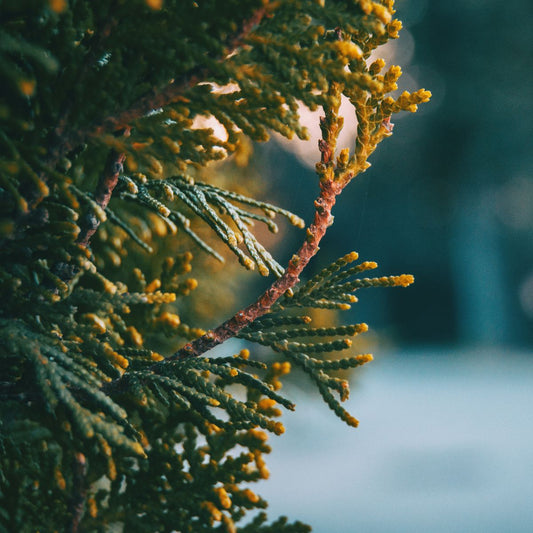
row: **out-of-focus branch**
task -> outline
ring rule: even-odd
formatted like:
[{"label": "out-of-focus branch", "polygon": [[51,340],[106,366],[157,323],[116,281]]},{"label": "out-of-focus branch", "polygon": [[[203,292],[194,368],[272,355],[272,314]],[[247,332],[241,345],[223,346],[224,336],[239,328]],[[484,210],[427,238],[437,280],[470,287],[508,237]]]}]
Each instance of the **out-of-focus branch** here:
[{"label": "out-of-focus branch", "polygon": [[87,470],[86,458],[82,453],[78,452],[75,456],[73,467],[73,490],[71,500],[69,505],[70,519],[66,531],[69,533],[77,533],[79,530],[79,526],[83,515],[87,490],[86,476]]},{"label": "out-of-focus branch", "polygon": [[[198,66],[172,80],[165,86],[151,91],[133,103],[126,109],[104,118],[100,121],[91,125],[87,128],[68,132],[62,127],[59,132],[63,138],[54,151],[54,160],[58,160],[91,137],[98,137],[107,133],[112,133],[124,128],[128,128],[136,120],[146,115],[152,110],[164,107],[176,101],[189,89],[198,83],[206,80],[210,73],[209,68],[205,66]],[[238,48],[242,46],[247,36],[261,21],[267,12],[266,7],[261,7],[254,12],[251,17],[244,21],[239,31],[229,38],[225,52],[217,61],[222,62]]]}]

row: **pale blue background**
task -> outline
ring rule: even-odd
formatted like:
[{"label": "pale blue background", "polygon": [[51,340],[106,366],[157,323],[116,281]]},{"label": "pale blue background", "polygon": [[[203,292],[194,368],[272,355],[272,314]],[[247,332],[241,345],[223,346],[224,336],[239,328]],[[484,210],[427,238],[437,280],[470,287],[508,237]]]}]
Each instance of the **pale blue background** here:
[{"label": "pale blue background", "polygon": [[496,350],[438,352],[421,349],[382,354],[358,373],[359,378],[346,407],[361,421],[358,429],[349,428],[339,421],[327,407],[308,392],[294,391],[293,385],[283,390],[297,401],[297,412],[284,414],[285,435],[271,438],[273,453],[266,459],[272,477],[256,489],[269,503],[269,516],[285,515],[312,525],[314,533],[460,533],[528,533],[533,531],[533,361],[531,354]]}]

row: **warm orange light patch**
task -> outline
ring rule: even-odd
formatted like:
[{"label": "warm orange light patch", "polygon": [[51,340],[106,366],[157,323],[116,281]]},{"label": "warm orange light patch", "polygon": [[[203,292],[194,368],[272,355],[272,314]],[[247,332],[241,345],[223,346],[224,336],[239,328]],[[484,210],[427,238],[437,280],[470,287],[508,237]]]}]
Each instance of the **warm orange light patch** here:
[{"label": "warm orange light patch", "polygon": [[97,518],[98,510],[97,505],[95,499],[91,497],[87,501],[87,506],[89,515],[93,518]]},{"label": "warm orange light patch", "polygon": [[151,9],[155,10],[159,10],[162,9],[163,5],[163,0],[145,0],[146,5]]},{"label": "warm orange light patch", "polygon": [[35,80],[31,80],[23,79],[18,82],[19,89],[21,93],[25,96],[29,97],[33,96],[35,92],[36,84]]},{"label": "warm orange light patch", "polygon": [[57,485],[60,490],[65,490],[66,486],[66,482],[59,468],[55,468],[54,475],[56,482]]},{"label": "warm orange light patch", "polygon": [[215,489],[221,505],[224,509],[228,509],[230,508],[232,503],[230,498],[227,492],[224,487],[220,487]]},{"label": "warm orange light patch", "polygon": [[68,4],[67,0],[49,0],[49,3],[50,9],[56,13],[62,13],[68,8]]}]

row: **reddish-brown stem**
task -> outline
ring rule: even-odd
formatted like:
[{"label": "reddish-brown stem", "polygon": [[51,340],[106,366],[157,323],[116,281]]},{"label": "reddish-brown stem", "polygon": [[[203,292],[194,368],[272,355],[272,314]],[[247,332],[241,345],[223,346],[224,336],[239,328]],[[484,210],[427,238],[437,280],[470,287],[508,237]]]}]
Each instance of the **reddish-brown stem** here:
[{"label": "reddish-brown stem", "polygon": [[[109,155],[102,174],[96,189],[94,198],[96,202],[104,211],[108,204],[119,177],[123,170],[123,165],[125,158],[125,154],[112,150]],[[91,238],[99,227],[100,221],[94,213],[90,213],[84,218],[79,237],[78,235],[77,243],[84,247],[88,246]]]},{"label": "reddish-brown stem", "polygon": [[[123,166],[126,156],[124,153],[119,153],[114,150],[111,150],[107,159],[101,176],[94,195],[96,202],[104,211],[110,200],[119,177],[123,172]],[[101,222],[94,213],[88,213],[80,223],[80,232],[77,238],[76,243],[84,247],[88,246],[91,238],[97,230]],[[70,280],[73,276],[60,275],[60,278],[66,281]],[[58,162],[51,158],[48,163],[54,165]],[[125,136],[129,135],[129,128],[126,128],[123,134]],[[55,265],[54,269],[65,264]],[[44,173],[42,173],[43,179],[45,179]],[[35,216],[33,218],[37,220]]]},{"label": "reddish-brown stem", "polygon": [[[207,67],[197,67],[177,79],[173,80],[165,87],[159,90],[155,89],[134,103],[127,109],[114,116],[107,117],[97,124],[82,130],[65,131],[70,110],[66,108],[55,131],[56,139],[50,149],[46,163],[51,167],[55,167],[61,158],[91,137],[96,137],[108,133],[116,133],[122,130],[128,135],[133,122],[153,110],[166,106],[175,101],[188,89],[208,77],[209,71]],[[107,206],[122,169],[122,165],[126,155],[112,151],[109,157],[95,194],[95,200],[103,209]],[[262,7],[254,12],[250,18],[244,21],[241,29],[228,39],[226,50],[219,61],[223,60],[243,44],[246,37],[263,18],[266,14],[266,9]],[[81,225],[81,231],[76,242],[84,247],[88,247],[91,238],[99,227],[100,222],[94,214],[89,214]],[[70,281],[79,270],[75,267],[62,262],[54,265],[53,270],[56,275],[65,282]],[[105,41],[112,29],[115,20],[103,30],[100,42]]]},{"label": "reddish-brown stem", "polygon": [[75,456],[73,467],[72,491],[73,491],[69,507],[70,520],[67,526],[67,531],[70,533],[77,533],[83,514],[87,490],[86,479],[85,480],[87,469],[86,458],[82,453],[78,452]]},{"label": "reddish-brown stem", "polygon": [[[346,183],[332,180],[320,182],[320,194],[314,203],[315,207],[314,221],[307,230],[306,239],[297,253],[290,261],[284,274],[271,285],[259,298],[256,302],[241,310],[232,317],[214,329],[209,331],[201,337],[187,344],[171,356],[167,361],[187,358],[200,355],[236,335],[240,330],[268,312],[276,301],[288,290],[295,286],[299,280],[299,276],[310,260],[318,252],[319,244],[331,222],[331,212],[336,200]],[[157,362],[153,367],[157,367]]]},{"label": "reddish-brown stem", "polygon": [[[104,210],[107,206],[109,202],[120,175],[123,171],[123,163],[125,159],[125,154],[111,150],[106,162],[104,169],[96,189],[94,197],[96,203]],[[80,232],[76,240],[77,244],[85,248],[89,246],[90,240],[97,230],[100,224],[100,220],[94,212],[89,212],[83,218],[80,223]],[[52,272],[64,282],[68,284],[80,271],[79,267],[71,263],[63,262],[58,262],[52,266]],[[124,135],[128,134],[127,130]]]},{"label": "reddish-brown stem", "polygon": [[[123,128],[130,127],[136,120],[145,116],[151,111],[164,107],[179,100],[186,91],[198,83],[207,80],[210,72],[208,66],[199,66],[172,80],[165,87],[158,89],[154,89],[147,94],[140,98],[126,109],[116,114],[102,119],[99,123],[93,124],[88,128],[83,130],[72,131],[68,134],[63,135],[62,142],[54,154],[56,160],[63,156],[90,138],[98,137],[107,133],[112,133]],[[239,32],[229,38],[225,52],[218,61],[222,62],[238,48],[243,45],[245,38],[261,21],[268,11],[262,7],[255,11],[249,19],[245,20]]]}]

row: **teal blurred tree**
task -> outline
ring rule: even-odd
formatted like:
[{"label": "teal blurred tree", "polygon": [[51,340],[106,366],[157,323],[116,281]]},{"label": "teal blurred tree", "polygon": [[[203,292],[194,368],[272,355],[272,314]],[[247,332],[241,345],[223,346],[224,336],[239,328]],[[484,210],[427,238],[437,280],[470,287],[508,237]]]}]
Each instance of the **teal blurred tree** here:
[{"label": "teal blurred tree", "polygon": [[[358,423],[340,404],[348,395],[348,381],[330,372],[356,367],[372,359],[370,355],[337,354],[350,347],[352,337],[367,330],[366,324],[313,326],[312,309],[344,310],[357,300],[353,292],[368,286],[408,286],[412,276],[360,277],[377,264],[358,261],[353,251],[304,282],[299,278],[333,219],[330,210],[346,185],[369,166],[368,159],[380,141],[392,134],[391,115],[430,99],[427,90],[393,96],[401,70],[370,54],[397,34],[401,25],[393,16],[393,1],[123,0],[22,0],[1,2],[0,61],[2,84],[0,99],[0,366],[0,530],[5,531],[187,531],[298,532],[309,528],[282,518],[268,525],[264,512],[243,526],[246,511],[267,507],[249,485],[266,477],[267,432],[282,434],[279,407],[294,409],[292,402],[280,394],[281,378],[295,364],[307,374],[331,409],[350,426]],[[243,194],[242,171],[229,172],[214,161],[231,158],[239,164],[249,156],[250,141],[266,141],[270,131],[306,138],[297,113],[301,103],[312,110],[323,107],[314,220],[306,228],[302,245],[284,269],[254,236],[254,223],[277,232],[276,215],[303,229],[304,221],[282,208]],[[204,332],[199,316],[218,318],[213,308],[195,304],[189,293],[209,283],[213,267],[205,257],[233,261],[274,280],[254,302],[214,328]],[[335,150],[343,119],[338,114],[342,94],[352,102],[358,120],[356,148]],[[250,346],[235,354],[213,356],[208,350],[234,336]],[[216,288],[219,304],[232,289],[230,266]],[[270,347],[271,357],[261,361],[256,344]],[[218,131],[201,126],[207,118],[218,122]]]}]

